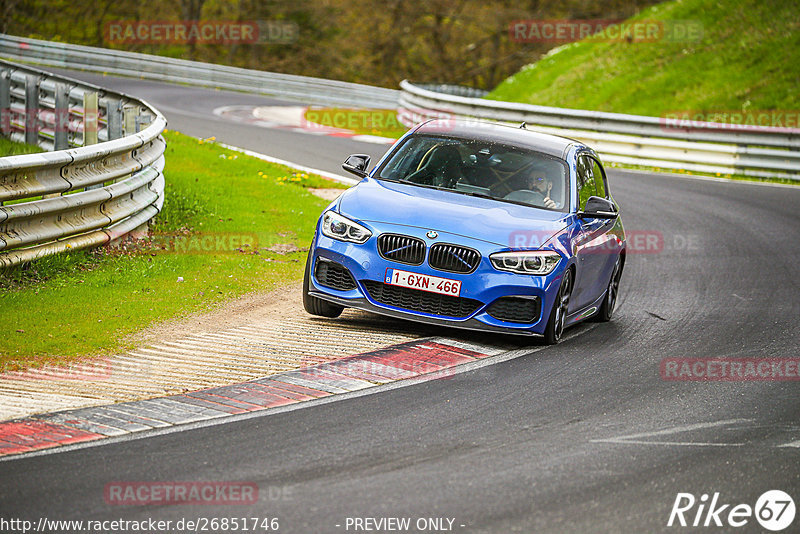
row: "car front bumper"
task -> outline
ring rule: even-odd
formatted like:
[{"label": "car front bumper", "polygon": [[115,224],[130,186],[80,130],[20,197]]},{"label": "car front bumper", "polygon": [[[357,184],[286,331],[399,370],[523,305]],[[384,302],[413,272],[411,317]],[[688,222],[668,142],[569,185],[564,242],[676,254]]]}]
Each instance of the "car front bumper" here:
[{"label": "car front bumper", "polygon": [[[491,264],[488,255],[505,249],[496,245],[456,235],[441,233],[435,241],[427,237],[425,229],[411,227],[370,223],[373,235],[365,244],[355,244],[331,239],[318,232],[311,249],[311,271],[309,279],[309,293],[313,296],[346,307],[352,307],[384,315],[426,323],[465,329],[523,335],[542,335],[560,284],[561,277],[567,261],[563,259],[556,269],[547,276],[524,275],[496,270]],[[474,311],[459,317],[421,311],[379,301],[367,288],[366,282],[383,284],[388,269],[399,269],[416,273],[461,281],[460,298],[478,302]],[[426,261],[419,265],[410,265],[388,260],[378,253],[378,236],[383,233],[403,234],[422,239],[428,247],[435,243],[448,243],[472,248],[481,252],[481,260],[476,270],[469,274],[447,272],[431,268]],[[533,322],[517,322],[499,319],[491,315],[492,305],[502,297],[514,297],[537,301],[538,312]],[[321,261],[338,264],[347,269],[356,284],[352,289],[343,290],[324,285],[317,277],[316,264]]]}]

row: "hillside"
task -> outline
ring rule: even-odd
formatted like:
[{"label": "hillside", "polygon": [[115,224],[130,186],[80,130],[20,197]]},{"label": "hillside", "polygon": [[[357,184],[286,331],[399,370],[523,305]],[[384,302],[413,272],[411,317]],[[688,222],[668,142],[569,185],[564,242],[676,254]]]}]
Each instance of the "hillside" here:
[{"label": "hillside", "polygon": [[539,61],[525,67],[499,85],[487,98],[561,107],[659,116],[665,113],[686,110],[701,111],[779,110],[792,112],[795,128],[800,114],[800,4],[792,0],[673,0],[644,10],[630,21],[661,21],[669,25],[685,21],[702,24],[702,37],[693,41],[675,42],[632,42],[589,39],[555,48]]}]

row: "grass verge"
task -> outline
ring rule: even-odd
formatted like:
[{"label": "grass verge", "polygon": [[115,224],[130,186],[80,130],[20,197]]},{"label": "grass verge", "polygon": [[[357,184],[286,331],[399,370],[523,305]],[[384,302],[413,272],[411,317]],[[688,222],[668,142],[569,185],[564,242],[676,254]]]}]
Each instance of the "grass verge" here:
[{"label": "grass verge", "polygon": [[307,247],[312,238],[316,219],[327,203],[307,190],[311,187],[342,188],[341,184],[226,150],[213,143],[167,131],[166,199],[162,213],[157,217],[149,239],[116,248],[107,248],[51,257],[0,276],[0,306],[3,311],[3,326],[0,330],[0,371],[18,369],[48,363],[66,363],[78,357],[108,354],[128,348],[125,337],[154,323],[209,309],[245,293],[268,290],[301,278]]},{"label": "grass verge", "polygon": [[42,149],[35,145],[14,142],[8,139],[9,138],[0,137],[0,157],[2,157],[27,154],[43,152]]},{"label": "grass verge", "polygon": [[[800,62],[800,4],[792,0],[673,0],[647,8],[628,21],[659,21],[666,28],[677,24],[703,28],[700,34],[685,39],[664,37],[647,42],[640,41],[588,39],[553,49],[543,58],[508,78],[487,96],[494,99],[570,108],[659,116],[680,111],[694,113],[728,111],[758,113],[773,110],[784,111],[783,118],[795,122],[784,126],[797,127],[799,69],[794,67]],[[794,117],[786,117],[786,112],[795,112]]]}]

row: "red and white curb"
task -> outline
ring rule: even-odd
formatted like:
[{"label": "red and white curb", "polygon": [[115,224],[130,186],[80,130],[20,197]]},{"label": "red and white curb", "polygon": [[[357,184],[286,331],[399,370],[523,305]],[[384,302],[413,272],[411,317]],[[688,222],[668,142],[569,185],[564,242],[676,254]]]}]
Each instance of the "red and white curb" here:
[{"label": "red and white curb", "polygon": [[286,130],[308,134],[346,138],[362,142],[387,145],[394,143],[397,139],[358,133],[345,129],[316,124],[305,119],[305,113],[308,107],[290,106],[259,106],[232,105],[218,107],[213,110],[214,115],[229,120],[266,128]]},{"label": "red and white curb", "polygon": [[162,429],[278,408],[335,395],[351,393],[400,381],[406,382],[444,378],[456,373],[455,367],[464,368],[493,356],[504,355],[503,360],[513,357],[506,349],[442,338],[428,338],[408,342],[247,382],[165,397],[42,414],[0,423],[0,456],[15,455],[158,429]]}]

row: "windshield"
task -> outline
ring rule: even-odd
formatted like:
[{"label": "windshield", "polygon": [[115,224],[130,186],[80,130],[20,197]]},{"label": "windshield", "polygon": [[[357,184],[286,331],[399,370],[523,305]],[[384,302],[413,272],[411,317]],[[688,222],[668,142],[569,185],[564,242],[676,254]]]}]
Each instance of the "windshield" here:
[{"label": "windshield", "polygon": [[566,166],[563,161],[531,150],[484,141],[417,135],[409,137],[391,158],[384,164],[376,178],[451,191],[456,193],[489,198],[563,212],[567,210],[568,188]]}]

